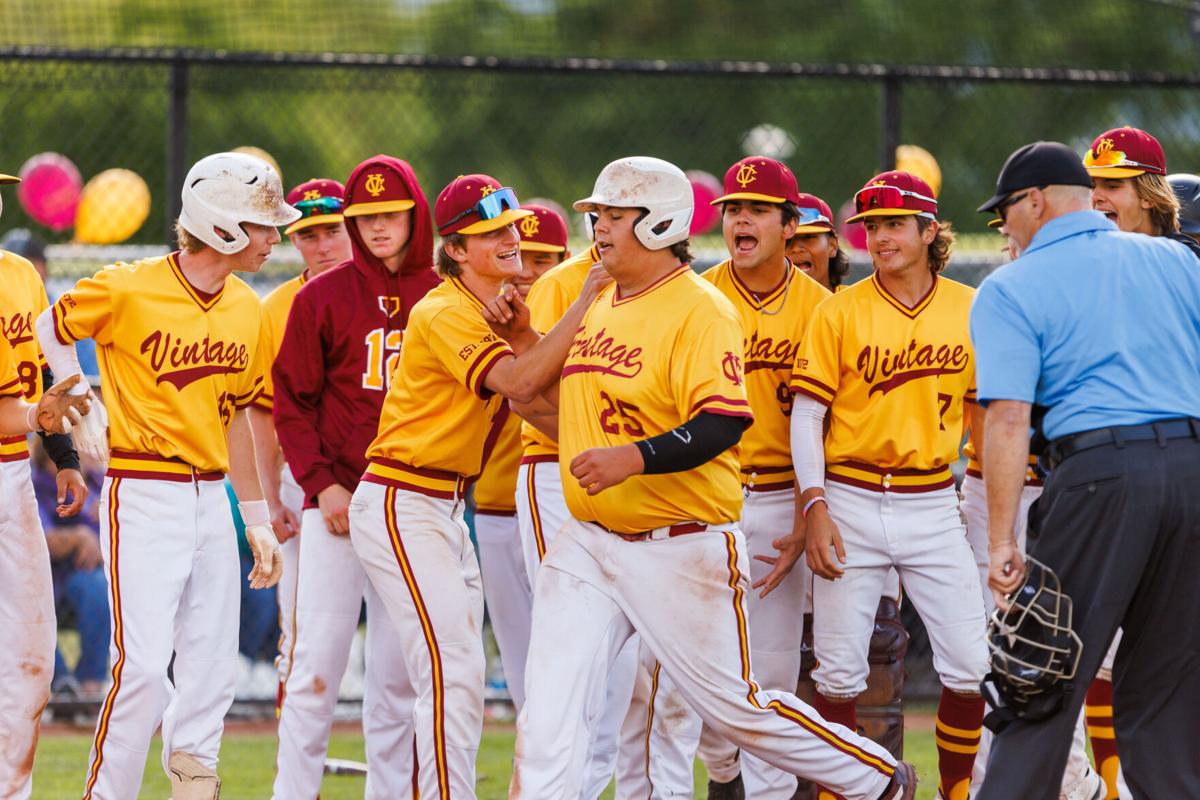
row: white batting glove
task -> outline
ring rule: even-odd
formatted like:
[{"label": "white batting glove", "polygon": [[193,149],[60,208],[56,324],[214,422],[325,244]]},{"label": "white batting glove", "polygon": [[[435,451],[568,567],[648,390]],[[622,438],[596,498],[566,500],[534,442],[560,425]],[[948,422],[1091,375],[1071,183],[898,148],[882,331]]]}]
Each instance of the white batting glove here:
[{"label": "white batting glove", "polygon": [[265,589],[277,584],[283,573],[282,557],[277,538],[270,525],[256,524],[246,526],[246,538],[254,558],[254,565],[247,578],[252,589]]},{"label": "white batting glove", "polygon": [[105,407],[95,395],[89,392],[90,411],[70,429],[75,448],[81,455],[85,455],[97,461],[102,465],[106,465],[109,459],[109,452],[107,436],[108,418]]}]

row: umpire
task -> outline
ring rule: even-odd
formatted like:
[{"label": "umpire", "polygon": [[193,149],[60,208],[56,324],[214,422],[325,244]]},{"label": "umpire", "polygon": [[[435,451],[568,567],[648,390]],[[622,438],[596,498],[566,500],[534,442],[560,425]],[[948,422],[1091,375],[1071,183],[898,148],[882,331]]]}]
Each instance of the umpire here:
[{"label": "umpire", "polygon": [[1024,562],[1011,533],[1025,476],[1032,407],[1044,409],[1044,434],[1050,442],[1041,459],[1051,471],[1042,496],[1029,513],[1029,553],[1058,573],[1064,592],[1074,600],[1074,627],[1084,645],[1075,682],[1061,684],[1065,699],[1060,711],[1040,720],[1018,719],[997,735],[979,800],[1057,799],[1075,723],[1089,686],[1119,625],[1125,629],[1114,667],[1116,733],[1126,778],[1136,798],[1195,797],[1200,790],[1200,761],[1194,754],[1200,735],[1200,454],[1200,273],[1192,253],[1171,240],[1121,232],[1090,204],[1091,179],[1074,151],[1059,143],[1037,142],[1014,151],[1000,172],[996,194],[978,210],[998,213],[1024,255],[989,276],[980,287],[969,319],[977,357],[978,398],[987,407],[983,459],[987,481],[991,588],[1000,603],[1023,580]]}]

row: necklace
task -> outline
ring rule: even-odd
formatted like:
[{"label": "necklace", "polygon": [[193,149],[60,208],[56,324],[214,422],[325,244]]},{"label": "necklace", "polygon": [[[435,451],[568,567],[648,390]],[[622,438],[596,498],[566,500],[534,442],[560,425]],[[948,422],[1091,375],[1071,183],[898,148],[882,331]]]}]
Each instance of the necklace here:
[{"label": "necklace", "polygon": [[769,316],[775,316],[782,312],[786,305],[792,279],[792,266],[789,261],[787,271],[785,275],[784,291],[781,298],[779,305],[774,311],[768,311],[764,303],[761,303],[755,293],[749,292],[753,304],[760,313]]}]

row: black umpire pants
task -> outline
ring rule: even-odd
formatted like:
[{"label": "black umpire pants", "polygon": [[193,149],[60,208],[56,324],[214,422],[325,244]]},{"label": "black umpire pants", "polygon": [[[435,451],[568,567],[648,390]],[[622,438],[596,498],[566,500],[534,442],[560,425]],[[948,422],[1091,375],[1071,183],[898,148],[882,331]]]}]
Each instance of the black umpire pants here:
[{"label": "black umpire pants", "polygon": [[1050,473],[1043,494],[1030,510],[1028,551],[1055,571],[1074,604],[1074,628],[1084,644],[1078,672],[1060,712],[1040,722],[1015,721],[995,738],[979,800],[1057,800],[1074,729],[1086,693],[1119,626],[1125,630],[1114,664],[1114,711],[1119,754],[1127,782],[1136,799],[1200,798],[1200,569],[1200,440],[1192,438],[1105,445],[1070,455]]}]

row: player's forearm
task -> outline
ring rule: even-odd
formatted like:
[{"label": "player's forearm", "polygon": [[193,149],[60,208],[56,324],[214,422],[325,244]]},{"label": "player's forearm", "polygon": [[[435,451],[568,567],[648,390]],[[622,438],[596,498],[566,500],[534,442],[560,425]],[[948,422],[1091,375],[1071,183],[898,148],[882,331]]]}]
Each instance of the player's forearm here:
[{"label": "player's forearm", "polygon": [[988,405],[985,418],[983,467],[987,495],[989,547],[1013,542],[1013,533],[1028,463],[1028,436],[1031,408],[1030,404],[1018,401],[996,400]]},{"label": "player's forearm", "polygon": [[264,493],[260,482],[256,460],[253,436],[246,410],[242,408],[235,413],[227,434],[229,457],[229,480],[240,503],[247,503],[264,500]]},{"label": "player's forearm", "polygon": [[281,455],[274,429],[272,414],[263,408],[252,406],[247,411],[254,448],[258,475],[265,496],[272,508],[279,503]]},{"label": "player's forearm", "polygon": [[[52,307],[42,312],[36,320],[35,331],[41,348],[50,369],[60,380],[76,375],[83,374],[74,343],[64,344],[60,342],[55,330]],[[72,395],[86,394],[89,389],[87,381],[81,380],[68,391]]]},{"label": "player's forearm", "polygon": [[965,404],[966,414],[963,422],[969,426],[969,439],[974,449],[976,460],[982,463],[984,448],[984,438],[986,411],[978,403],[970,402]]},{"label": "player's forearm", "polygon": [[814,497],[823,495],[825,483],[824,434],[824,422],[827,409],[822,403],[805,395],[795,394],[790,420],[790,439],[793,464],[801,500],[805,503]]},{"label": "player's forearm", "polygon": [[32,406],[16,396],[0,397],[0,436],[14,436],[26,434],[32,430],[30,426],[30,410]]},{"label": "player's forearm", "polygon": [[523,388],[529,390],[518,395],[506,395],[514,399],[527,401],[546,391],[560,376],[575,335],[583,318],[586,306],[578,302],[573,304],[564,316],[546,335],[541,337],[532,347],[517,356],[513,366],[516,374],[522,377]]}]

